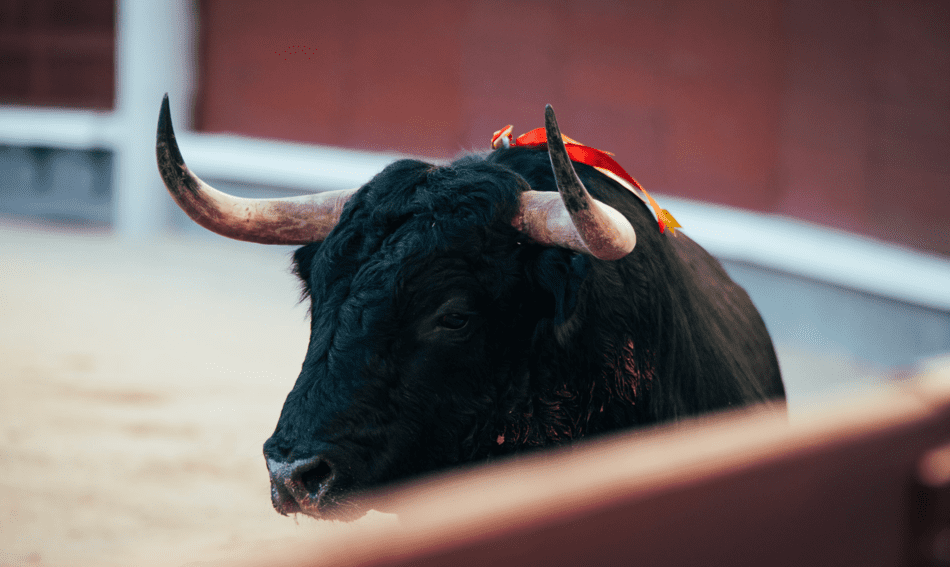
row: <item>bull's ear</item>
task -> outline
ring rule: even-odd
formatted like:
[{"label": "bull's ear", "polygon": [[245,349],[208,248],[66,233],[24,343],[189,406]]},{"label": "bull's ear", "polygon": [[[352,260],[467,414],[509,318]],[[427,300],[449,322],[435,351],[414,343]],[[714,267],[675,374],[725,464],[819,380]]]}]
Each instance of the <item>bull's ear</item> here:
[{"label": "bull's ear", "polygon": [[312,265],[314,257],[321,243],[312,243],[297,249],[293,255],[293,263],[292,268],[293,272],[299,279],[301,283],[301,301],[310,297],[311,279]]},{"label": "bull's ear", "polygon": [[537,294],[539,300],[548,304],[539,306],[543,316],[553,318],[553,323],[557,325],[564,323],[571,317],[576,306],[580,287],[587,274],[591,260],[585,255],[559,248],[545,248],[529,267],[529,280],[534,288],[542,293]]}]

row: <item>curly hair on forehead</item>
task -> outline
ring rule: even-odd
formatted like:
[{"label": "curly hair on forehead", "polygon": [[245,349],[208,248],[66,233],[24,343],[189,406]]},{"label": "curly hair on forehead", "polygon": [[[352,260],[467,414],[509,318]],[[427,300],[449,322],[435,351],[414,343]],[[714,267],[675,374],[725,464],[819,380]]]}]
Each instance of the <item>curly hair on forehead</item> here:
[{"label": "curly hair on forehead", "polygon": [[417,257],[426,257],[438,249],[454,248],[468,241],[473,245],[486,246],[497,242],[487,242],[478,237],[488,236],[484,229],[501,230],[498,238],[512,239],[518,233],[505,222],[516,214],[519,206],[518,194],[528,187],[522,178],[504,166],[489,163],[482,159],[463,158],[450,165],[438,166],[416,160],[400,160],[390,165],[357,192],[344,209],[340,221],[324,242],[304,246],[294,254],[294,271],[305,283],[304,297],[315,282],[310,280],[313,261],[318,258],[321,265],[329,268],[325,285],[331,280],[354,275],[359,265],[390,242],[408,249]]},{"label": "curly hair on forehead", "polygon": [[[365,211],[365,219],[373,226],[359,227],[365,230],[376,230],[378,235],[390,233],[398,225],[412,217],[418,217],[436,222],[436,227],[450,235],[453,228],[490,225],[495,221],[512,217],[516,214],[519,205],[518,194],[527,187],[517,174],[504,167],[481,160],[463,159],[449,165],[436,167],[424,162],[413,160],[397,161],[375,177],[357,193],[352,202],[353,209]],[[356,212],[352,222],[361,217]]]}]

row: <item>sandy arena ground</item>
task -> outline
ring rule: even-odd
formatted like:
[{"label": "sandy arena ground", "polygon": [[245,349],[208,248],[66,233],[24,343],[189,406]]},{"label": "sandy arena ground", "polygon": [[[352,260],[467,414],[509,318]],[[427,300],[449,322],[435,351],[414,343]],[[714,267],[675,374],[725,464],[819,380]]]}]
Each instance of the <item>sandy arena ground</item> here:
[{"label": "sandy arena ground", "polygon": [[[134,245],[105,236],[8,220],[0,220],[0,566],[180,564],[196,560],[239,555],[263,539],[275,546],[357,530],[367,523],[398,521],[392,516],[373,513],[353,524],[286,518],[273,512],[261,446],[274,427],[285,396],[293,384],[305,353],[309,332],[305,306],[296,304],[298,285],[289,272],[290,250],[208,239],[162,239],[158,242]],[[789,383],[820,368],[847,380],[874,370],[841,360],[819,359],[780,346],[780,357]]]},{"label": "sandy arena ground", "polygon": [[[8,222],[0,227],[0,565],[131,565],[158,559],[169,565],[240,550],[241,544],[264,539],[297,538],[335,530],[358,529],[358,525],[281,517],[272,510],[261,445],[273,430],[285,396],[293,384],[306,350],[309,331],[305,306],[297,305],[298,287],[288,271],[289,251],[227,242],[163,240],[160,244],[133,246],[95,235],[36,230]],[[360,522],[390,519],[377,513]]]}]

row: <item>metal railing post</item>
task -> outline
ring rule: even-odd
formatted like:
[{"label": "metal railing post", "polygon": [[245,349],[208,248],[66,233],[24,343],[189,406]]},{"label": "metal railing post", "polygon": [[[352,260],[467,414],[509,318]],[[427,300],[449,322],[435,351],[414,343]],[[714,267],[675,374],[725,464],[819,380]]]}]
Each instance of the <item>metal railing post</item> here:
[{"label": "metal railing post", "polygon": [[115,147],[113,215],[115,231],[123,238],[141,240],[153,237],[164,229],[167,217],[167,200],[157,171],[154,151],[157,114],[163,93],[168,92],[177,103],[172,107],[173,118],[184,132],[191,126],[189,118],[192,101],[195,52],[195,5],[190,0],[176,0],[164,2],[135,0],[117,0],[116,76],[116,94],[115,117],[118,134]]}]

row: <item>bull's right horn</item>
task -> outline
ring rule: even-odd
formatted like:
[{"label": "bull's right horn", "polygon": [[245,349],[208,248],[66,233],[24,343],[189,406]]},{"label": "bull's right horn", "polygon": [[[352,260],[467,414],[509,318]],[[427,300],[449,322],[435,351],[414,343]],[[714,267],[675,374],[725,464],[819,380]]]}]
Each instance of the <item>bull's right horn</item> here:
[{"label": "bull's right horn", "polygon": [[324,240],[339,220],[343,207],[356,190],[333,191],[288,198],[254,199],[235,197],[214,189],[191,172],[184,162],[177,144],[170,117],[168,95],[163,100],[158,123],[156,151],[159,170],[166,187],[179,206],[198,224],[220,235],[239,240],[264,244],[303,244]]},{"label": "bull's right horn", "polygon": [[636,234],[630,222],[617,210],[592,198],[575,172],[566,149],[551,106],[547,104],[545,118],[547,147],[559,193],[532,191],[525,191],[521,196],[521,211],[514,221],[515,226],[539,243],[567,248],[590,255],[602,260],[616,260],[624,257],[632,251],[636,243]]}]

